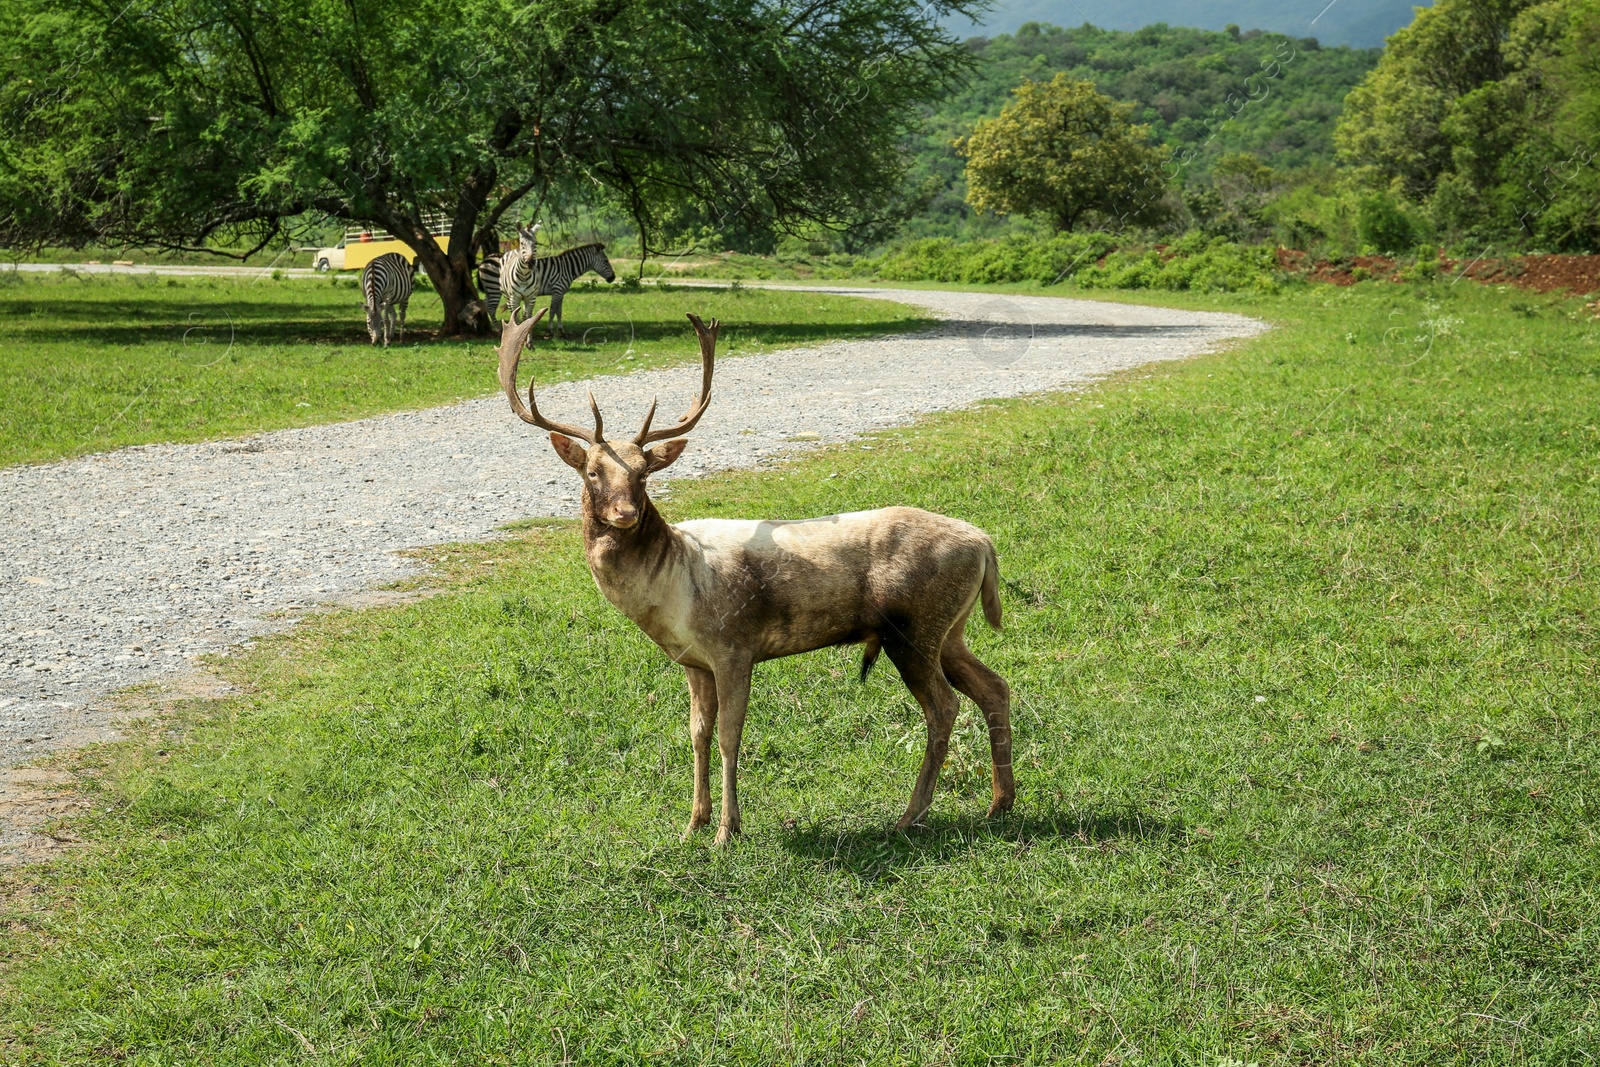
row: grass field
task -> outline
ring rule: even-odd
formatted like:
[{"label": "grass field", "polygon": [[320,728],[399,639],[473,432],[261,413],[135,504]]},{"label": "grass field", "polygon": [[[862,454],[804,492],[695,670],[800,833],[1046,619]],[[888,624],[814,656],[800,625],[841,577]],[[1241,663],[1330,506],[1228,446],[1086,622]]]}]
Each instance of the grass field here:
[{"label": "grass field", "polygon": [[[141,443],[194,441],[346,419],[484,394],[498,389],[491,339],[430,341],[442,318],[437,297],[424,288],[412,298],[407,343],[377,350],[370,346],[356,276],[310,279],[127,276],[0,273],[0,464],[36,462]],[[527,362],[542,379],[569,379],[695,359],[699,349],[683,314],[684,295],[655,287],[582,285],[566,303],[567,340],[536,340]],[[890,302],[807,293],[695,288],[693,304],[703,316],[727,319],[719,353],[737,356],[769,348],[894,332],[930,325],[913,310]]]},{"label": "grass field", "polygon": [[1007,632],[971,631],[975,651],[1009,678],[1016,696],[1018,805],[1012,817],[986,822],[987,751],[968,703],[928,829],[892,833],[920,756],[921,720],[887,663],[860,686],[853,652],[822,652],[759,669],[741,769],[746,836],[729,852],[678,840],[691,789],[682,676],[595,591],[569,524],[530,524],[511,542],[437,550],[439,596],[407,606],[320,616],[220,667],[241,695],[185,707],[135,741],[78,757],[95,809],[72,828],[96,844],[53,867],[5,874],[0,1057],[18,1063],[1152,1063],[1581,1064],[1600,1047],[1600,723],[1595,710],[1600,547],[1600,347],[1575,304],[1526,304],[1481,288],[1361,286],[1259,298],[1181,300],[1272,317],[1281,328],[1228,353],[1133,373],[1082,394],[987,406],[802,459],[778,471],[676,484],[669,516],[795,516],[903,502],[982,524],[999,544]]}]

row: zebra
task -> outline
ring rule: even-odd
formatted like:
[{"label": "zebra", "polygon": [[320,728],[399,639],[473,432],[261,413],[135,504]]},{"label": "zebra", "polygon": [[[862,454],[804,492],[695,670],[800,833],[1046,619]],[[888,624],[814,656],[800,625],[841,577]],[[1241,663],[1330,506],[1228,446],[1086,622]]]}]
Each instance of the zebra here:
[{"label": "zebra", "polygon": [[372,345],[377,345],[381,332],[384,346],[388,346],[392,330],[403,343],[403,332],[408,302],[413,290],[413,281],[417,267],[400,253],[390,252],[374,258],[362,270],[361,283],[369,333]]},{"label": "zebra", "polygon": [[[537,235],[541,227],[536,222],[530,230],[518,224],[519,247],[497,257],[486,258],[479,270],[479,279],[485,293],[492,323],[502,293],[508,294],[507,307],[508,317],[515,323],[515,311],[520,301],[526,312],[531,312],[532,298],[527,298],[527,291],[534,287],[533,265],[537,258]],[[509,285],[502,289],[502,279],[509,279]]]},{"label": "zebra", "polygon": [[[615,281],[615,273],[601,243],[595,243],[574,247],[556,255],[534,257],[526,271],[530,277],[523,297],[512,296],[507,299],[508,318],[515,322],[514,308],[518,305],[530,313],[536,296],[550,296],[552,323],[549,336],[554,337],[560,328],[564,295],[576,279],[591,270],[609,282]],[[479,269],[479,280],[492,319],[502,296],[501,280],[507,270],[506,263],[515,261],[519,270],[523,265],[518,249],[501,256],[486,259]]]}]

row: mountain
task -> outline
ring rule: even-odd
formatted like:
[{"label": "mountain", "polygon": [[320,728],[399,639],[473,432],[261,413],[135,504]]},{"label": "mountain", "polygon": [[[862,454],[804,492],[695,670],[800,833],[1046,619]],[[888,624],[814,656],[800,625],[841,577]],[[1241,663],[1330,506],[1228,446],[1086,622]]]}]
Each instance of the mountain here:
[{"label": "mountain", "polygon": [[1382,50],[1326,47],[1304,37],[1249,31],[1219,32],[1157,24],[1133,32],[1024,23],[1017,33],[968,39],[976,64],[970,81],[929,110],[922,135],[913,143],[915,184],[932,195],[931,203],[906,228],[910,236],[968,235],[1005,230],[1012,223],[974,214],[965,203],[964,163],[950,142],[970,133],[975,122],[998,114],[1022,80],[1048,81],[1059,72],[1094,84],[1102,93],[1133,106],[1133,120],[1150,126],[1153,138],[1180,153],[1173,178],[1182,185],[1204,183],[1215,161],[1230,153],[1250,153],[1279,171],[1330,164],[1334,157],[1332,133],[1346,95],[1376,65]]},{"label": "mountain", "polygon": [[1028,21],[1075,26],[1085,23],[1116,30],[1135,30],[1154,23],[1222,30],[1229,25],[1266,30],[1298,38],[1315,37],[1323,44],[1380,47],[1386,37],[1412,21],[1415,6],[1432,6],[1429,0],[1317,0],[1000,0],[977,24],[963,17],[952,17],[946,24],[959,36],[988,35],[1014,32]]}]

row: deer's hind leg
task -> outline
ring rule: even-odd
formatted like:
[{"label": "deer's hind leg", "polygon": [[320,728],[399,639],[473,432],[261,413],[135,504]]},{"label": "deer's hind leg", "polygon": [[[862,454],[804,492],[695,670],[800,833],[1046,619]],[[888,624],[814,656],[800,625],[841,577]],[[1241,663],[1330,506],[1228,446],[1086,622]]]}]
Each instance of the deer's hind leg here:
[{"label": "deer's hind leg", "polygon": [[908,807],[895,828],[903,830],[922,821],[932,804],[938,776],[948,753],[949,741],[959,701],[947,680],[936,655],[930,650],[916,647],[897,641],[884,646],[906,685],[921,706],[927,729],[927,741],[922,762]]},{"label": "deer's hind leg", "polygon": [[712,812],[709,781],[710,745],[716,730],[718,707],[715,676],[709,671],[691,667],[684,667],[691,700],[689,730],[693,750],[694,770],[693,795],[691,817],[683,836],[686,841],[697,830],[710,824]]},{"label": "deer's hind leg", "polygon": [[978,705],[985,718],[991,751],[993,799],[988,814],[993,816],[1011,809],[1016,798],[1012,766],[1012,740],[1009,685],[1000,676],[985,665],[965,645],[960,627],[952,631],[941,652],[941,664],[944,674],[955,687]]}]

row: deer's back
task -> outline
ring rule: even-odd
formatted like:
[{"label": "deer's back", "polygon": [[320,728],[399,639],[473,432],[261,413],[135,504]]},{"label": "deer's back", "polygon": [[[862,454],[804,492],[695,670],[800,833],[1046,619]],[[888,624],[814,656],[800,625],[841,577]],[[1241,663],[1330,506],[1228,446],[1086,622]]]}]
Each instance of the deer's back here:
[{"label": "deer's back", "polygon": [[941,637],[974,600],[991,547],[986,534],[968,523],[914,508],[898,507],[802,520],[696,520],[675,527],[705,562],[699,582],[721,625],[754,635],[763,657],[781,656],[865,637],[881,629],[906,634],[927,629]]}]

